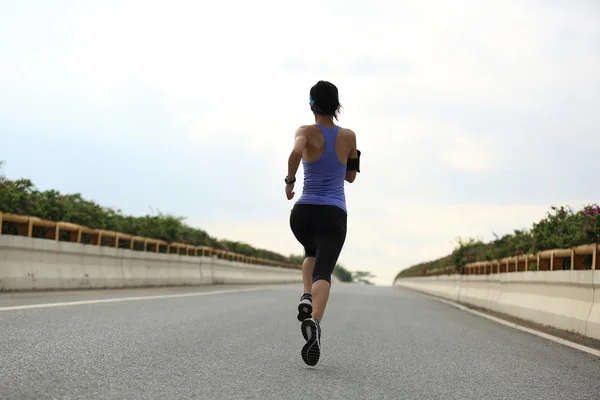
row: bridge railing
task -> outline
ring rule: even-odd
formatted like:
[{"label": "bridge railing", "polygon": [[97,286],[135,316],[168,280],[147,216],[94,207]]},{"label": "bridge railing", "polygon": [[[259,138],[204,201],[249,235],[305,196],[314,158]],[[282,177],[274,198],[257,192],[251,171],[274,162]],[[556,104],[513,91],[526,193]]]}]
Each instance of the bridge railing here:
[{"label": "bridge railing", "polygon": [[[588,244],[578,246],[568,249],[556,249],[540,251],[536,254],[528,254],[503,258],[489,261],[481,261],[466,264],[462,267],[462,274],[469,275],[483,275],[529,271],[590,270],[595,270],[600,267],[598,257],[600,250],[600,244]],[[457,274],[461,273],[460,269],[453,266],[447,266],[447,267],[429,270],[419,273],[417,272],[398,276],[398,278],[408,277]]]},{"label": "bridge railing", "polygon": [[244,255],[220,249],[204,246],[197,246],[176,242],[172,242],[151,238],[136,236],[124,233],[91,228],[77,224],[62,222],[55,222],[34,217],[0,212],[0,235],[2,235],[2,222],[11,223],[17,227],[17,235],[34,238],[102,246],[148,252],[173,254],[177,255],[215,257],[221,259],[249,264],[253,264],[295,269],[301,269],[300,265]]}]

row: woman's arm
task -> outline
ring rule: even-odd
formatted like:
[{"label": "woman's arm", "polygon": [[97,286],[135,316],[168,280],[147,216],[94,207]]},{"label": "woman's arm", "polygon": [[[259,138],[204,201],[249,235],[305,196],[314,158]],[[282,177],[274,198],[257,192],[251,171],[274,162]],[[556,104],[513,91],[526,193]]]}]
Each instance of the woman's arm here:
[{"label": "woman's arm", "polygon": [[347,169],[345,177],[345,180],[350,183],[354,182],[359,168],[358,167],[354,168],[354,164],[358,165],[359,154],[357,149],[356,136],[353,131],[349,131],[351,134],[350,138],[351,142],[351,149],[350,153],[348,157]]},{"label": "woman's arm", "polygon": [[290,200],[294,197],[295,193],[293,190],[297,170],[298,170],[302,155],[308,144],[308,138],[306,128],[303,126],[298,128],[296,132],[294,146],[288,158],[288,171],[285,182],[290,181],[293,183],[286,183],[285,191],[288,200]]},{"label": "woman's arm", "polygon": [[295,135],[295,139],[294,146],[289,156],[288,161],[288,172],[287,176],[289,180],[294,180],[301,160],[302,159],[302,155],[307,146],[308,138],[306,130],[304,126],[298,128]]}]

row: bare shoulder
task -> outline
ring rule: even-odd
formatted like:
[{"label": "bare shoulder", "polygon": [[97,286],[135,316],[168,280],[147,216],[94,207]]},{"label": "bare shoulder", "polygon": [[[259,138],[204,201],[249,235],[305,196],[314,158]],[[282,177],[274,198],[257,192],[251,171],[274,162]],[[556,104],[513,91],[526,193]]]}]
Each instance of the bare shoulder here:
[{"label": "bare shoulder", "polygon": [[340,128],[339,133],[341,135],[352,137],[355,137],[356,135],[354,131],[348,128]]},{"label": "bare shoulder", "polygon": [[347,140],[354,141],[356,140],[356,135],[354,131],[350,129],[346,128],[340,128],[339,133],[339,135]]},{"label": "bare shoulder", "polygon": [[296,129],[296,136],[305,136],[316,129],[318,130],[318,128],[314,125],[302,125]]}]

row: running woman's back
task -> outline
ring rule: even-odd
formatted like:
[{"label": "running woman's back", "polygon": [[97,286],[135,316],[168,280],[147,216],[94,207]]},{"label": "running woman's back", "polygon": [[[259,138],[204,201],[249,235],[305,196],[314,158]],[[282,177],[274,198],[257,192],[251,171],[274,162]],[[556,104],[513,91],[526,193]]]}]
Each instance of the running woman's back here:
[{"label": "running woman's back", "polygon": [[303,127],[306,131],[308,142],[303,154],[302,162],[304,171],[304,184],[302,196],[298,199],[297,204],[335,205],[347,212],[344,185],[347,172],[346,161],[352,149],[352,132],[336,125],[326,126],[318,124]]}]

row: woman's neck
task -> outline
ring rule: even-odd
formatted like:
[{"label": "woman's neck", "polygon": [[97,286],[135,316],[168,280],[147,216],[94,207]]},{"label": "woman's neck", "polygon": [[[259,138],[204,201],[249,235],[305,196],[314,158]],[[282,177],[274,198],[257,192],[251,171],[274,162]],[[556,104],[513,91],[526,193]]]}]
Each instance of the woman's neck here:
[{"label": "woman's neck", "polygon": [[316,115],[315,117],[315,121],[316,123],[326,127],[329,128],[335,127],[336,126],[331,117],[322,116],[320,115]]}]

